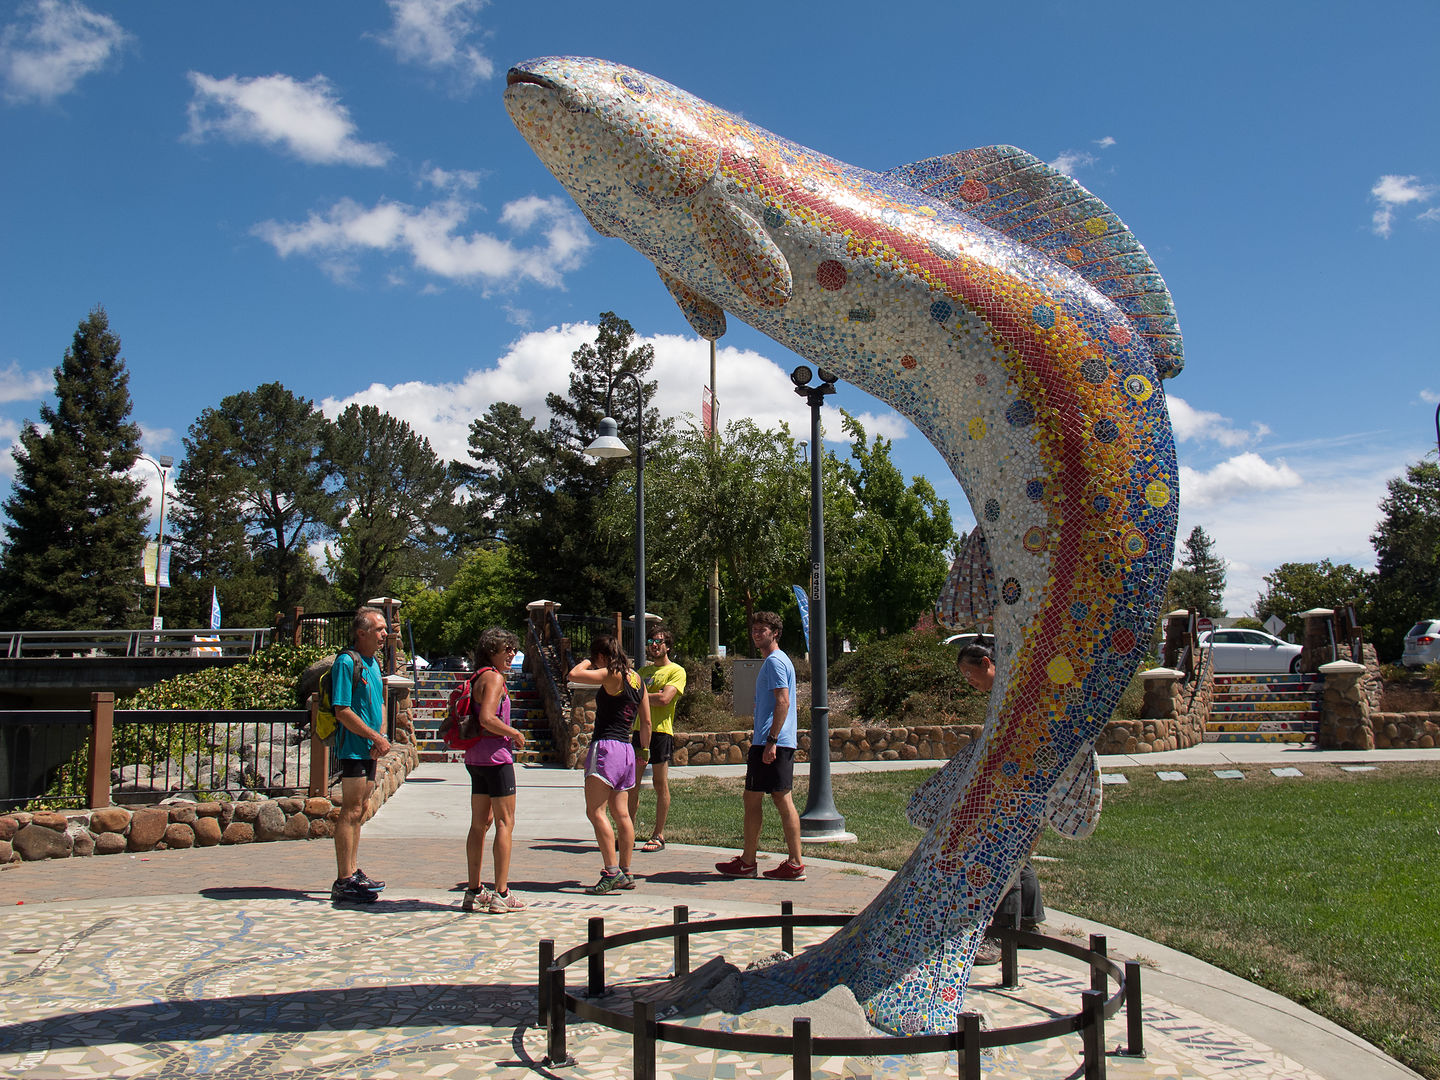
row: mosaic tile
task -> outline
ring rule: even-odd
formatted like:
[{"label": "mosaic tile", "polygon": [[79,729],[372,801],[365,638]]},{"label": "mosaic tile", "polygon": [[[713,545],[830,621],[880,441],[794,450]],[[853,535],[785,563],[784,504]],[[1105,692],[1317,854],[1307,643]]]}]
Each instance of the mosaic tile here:
[{"label": "mosaic tile", "polygon": [[[558,56],[511,68],[504,100],[516,127],[601,233],[627,241],[654,264],[696,332],[713,339],[732,315],[903,413],[936,446],[963,488],[979,523],[967,593],[956,584],[945,604],[957,617],[989,607],[997,644],[997,682],[977,750],[947,763],[926,814],[928,828],[907,865],[850,927],[786,965],[781,976],[800,988],[849,984],[873,1021],[894,1032],[951,1030],[964,1002],[973,955],[991,914],[1048,820],[1071,828],[1094,817],[1077,802],[1060,808],[1051,795],[1072,785],[1071,766],[1088,755],[1140,661],[1155,624],[1172,560],[1178,503],[1178,469],[1162,382],[1182,367],[1182,342],[1169,293],[1149,255],[1112,210],[1073,180],[1014,146],[984,146],[875,173],[796,144],[643,72],[599,60]],[[982,541],[992,572],[974,572]]]}]

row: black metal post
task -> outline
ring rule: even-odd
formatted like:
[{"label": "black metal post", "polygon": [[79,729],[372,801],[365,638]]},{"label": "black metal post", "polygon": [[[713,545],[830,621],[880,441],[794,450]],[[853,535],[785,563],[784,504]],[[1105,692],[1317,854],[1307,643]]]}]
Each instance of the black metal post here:
[{"label": "black metal post", "polygon": [[1143,1022],[1141,980],[1141,967],[1138,961],[1126,961],[1125,970],[1127,1032],[1127,1056],[1138,1057],[1145,1057]]},{"label": "black metal post", "polygon": [[1083,1048],[1084,1080],[1105,1080],[1106,1070],[1104,1021],[1104,1006],[1105,996],[1102,991],[1089,990],[1081,992],[1084,1021],[1081,1029]]},{"label": "black metal post", "polygon": [[550,1008],[547,1029],[547,1056],[543,1064],[554,1066],[570,1064],[566,1044],[566,1022],[567,1010],[565,1002],[565,975],[564,968],[553,965],[548,972]]},{"label": "black metal post", "polygon": [[812,1064],[813,1042],[811,1018],[798,1016],[793,1018],[792,1035],[792,1073],[794,1080],[812,1080]]},{"label": "black metal post", "polygon": [[845,833],[845,822],[834,806],[831,778],[828,715],[828,676],[823,487],[822,483],[823,455],[820,409],[825,397],[835,392],[834,379],[822,370],[820,385],[812,387],[807,385],[811,376],[808,368],[801,365],[792,375],[797,395],[804,397],[811,409],[811,552],[810,613],[811,723],[809,780],[806,806],[800,817],[802,837],[821,838]]},{"label": "black metal post", "polygon": [[604,917],[593,917],[588,920],[588,941],[591,950],[588,955],[588,973],[587,996],[592,997],[602,996],[605,992],[604,983]]},{"label": "black metal post", "polygon": [[1009,990],[1017,989],[1019,985],[1018,970],[1018,945],[1016,939],[1011,935],[1005,935],[1000,939],[1001,950],[1002,988]]},{"label": "black metal post", "polygon": [[675,977],[679,977],[689,972],[689,934],[686,928],[688,921],[688,905],[675,905],[673,921],[675,926],[673,964]]},{"label": "black metal post", "polygon": [[793,920],[794,908],[793,901],[782,901],[781,908],[781,928],[782,940],[781,947],[783,951],[792,956],[794,955],[794,927]]},{"label": "black metal post", "polygon": [[656,1080],[656,1011],[653,1003],[643,1000],[635,1000],[633,1008],[633,1038],[632,1042],[635,1080]]},{"label": "black metal post", "polygon": [[1089,944],[1090,952],[1099,958],[1091,960],[1090,975],[1091,990],[1104,994],[1107,988],[1107,982],[1105,969],[1101,961],[1107,958],[1107,940],[1105,935],[1092,933],[1089,937]]},{"label": "black metal post", "polygon": [[981,1016],[974,1012],[963,1012],[960,1019],[963,1042],[959,1054],[961,1076],[966,1080],[981,1080]]},{"label": "black metal post", "polygon": [[550,999],[549,994],[550,990],[549,971],[553,965],[555,952],[554,939],[542,938],[539,943],[539,974],[537,990],[538,1002],[538,1026],[546,1027],[548,1023]]}]

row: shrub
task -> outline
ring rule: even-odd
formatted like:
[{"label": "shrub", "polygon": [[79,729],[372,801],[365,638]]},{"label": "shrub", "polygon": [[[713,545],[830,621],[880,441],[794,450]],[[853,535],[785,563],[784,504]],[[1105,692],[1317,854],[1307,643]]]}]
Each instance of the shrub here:
[{"label": "shrub", "polygon": [[830,682],[847,690],[852,696],[855,711],[863,722],[886,724],[978,723],[983,720],[987,695],[970,688],[956,669],[954,648],[946,645],[937,630],[922,629],[880,638],[837,660],[830,668]]},{"label": "shrub", "polygon": [[115,707],[122,709],[204,709],[287,710],[295,708],[296,688],[300,676],[308,666],[334,651],[324,647],[275,644],[257,652],[242,663],[228,667],[218,667],[174,677],[142,689]]}]

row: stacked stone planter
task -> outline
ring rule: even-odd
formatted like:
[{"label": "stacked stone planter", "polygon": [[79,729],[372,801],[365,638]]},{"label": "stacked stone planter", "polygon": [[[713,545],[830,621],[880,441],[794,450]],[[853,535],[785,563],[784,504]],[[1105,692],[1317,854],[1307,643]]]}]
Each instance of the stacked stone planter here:
[{"label": "stacked stone planter", "polygon": [[[338,785],[331,789],[328,798],[294,796],[262,800],[199,802],[168,800],[163,804],[132,809],[116,806],[90,810],[22,812],[0,815],[0,863],[159,850],[330,837],[339,812],[340,792]],[[377,784],[363,816],[367,821],[391,797],[419,760],[414,744],[394,744],[391,752],[377,764]]]}]

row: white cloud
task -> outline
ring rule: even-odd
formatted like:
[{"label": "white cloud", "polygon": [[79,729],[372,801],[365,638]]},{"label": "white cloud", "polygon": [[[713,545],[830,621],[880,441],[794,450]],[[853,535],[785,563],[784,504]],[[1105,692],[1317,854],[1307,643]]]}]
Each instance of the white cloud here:
[{"label": "white cloud", "polygon": [[1182,464],[1179,469],[1182,504],[1194,507],[1206,507],[1255,492],[1272,491],[1299,486],[1302,482],[1300,475],[1282,460],[1272,465],[1254,452],[1247,452],[1228,459],[1203,472]]},{"label": "white cloud", "polygon": [[[527,333],[515,341],[493,366],[473,371],[457,383],[437,385],[413,381],[394,385],[375,384],[343,399],[328,398],[320,404],[326,415],[335,416],[350,404],[372,404],[405,421],[429,440],[441,458],[468,461],[468,425],[495,401],[513,402],[543,430],[551,418],[545,403],[546,393],[567,393],[572,353],[595,338],[596,326],[578,322]],[[717,379],[721,425],[746,416],[767,429],[786,421],[796,439],[808,439],[809,409],[793,390],[787,371],[774,361],[751,350],[722,347],[717,350]],[[632,346],[652,345],[655,360],[649,377],[658,384],[654,404],[662,416],[698,421],[703,388],[709,375],[709,345],[701,339],[676,335],[636,336]],[[869,436],[904,437],[909,431],[896,413],[860,416]],[[839,412],[827,408],[822,415],[828,443],[842,445]],[[628,407],[633,411],[633,390]]]},{"label": "white cloud", "polygon": [[1419,395],[1422,401],[1429,404],[1440,404],[1440,392],[1435,391],[1425,388],[1420,391]]},{"label": "white cloud", "polygon": [[1048,162],[1052,168],[1068,176],[1074,177],[1076,170],[1093,165],[1097,160],[1095,156],[1087,152],[1072,150],[1063,151],[1055,160]]},{"label": "white cloud", "polygon": [[[8,367],[0,371],[0,403],[37,400],[53,390],[53,374],[47,371],[23,371],[16,362],[12,361]],[[1,439],[4,431],[0,431]]]},{"label": "white cloud", "polygon": [[455,170],[446,170],[439,167],[431,167],[426,170],[422,177],[423,181],[446,193],[455,193],[472,190],[478,187],[483,175],[477,171]]},{"label": "white cloud", "polygon": [[[1403,176],[1386,174],[1380,177],[1371,190],[1371,197],[1379,204],[1372,215],[1372,229],[1378,236],[1387,237],[1391,234],[1394,214],[1397,207],[1430,201],[1438,189],[1434,186],[1421,184],[1416,176]],[[1433,220],[1431,211],[1426,211],[1421,217],[1427,220]]]},{"label": "white cloud", "polygon": [[312,213],[304,223],[263,222],[252,229],[253,234],[270,243],[283,258],[295,254],[318,257],[334,274],[351,271],[350,259],[368,252],[407,254],[414,268],[442,278],[460,281],[484,280],[497,285],[527,279],[549,286],[560,285],[563,273],[578,267],[591,244],[589,227],[564,199],[527,197],[504,207],[499,221],[522,233],[541,228],[543,244],[526,248],[481,232],[460,233],[475,206],[455,197],[419,209],[384,199],[368,209],[348,198],[336,204],[323,216]]},{"label": "white cloud", "polygon": [[112,17],[96,13],[75,0],[36,0],[20,7],[21,19],[0,29],[0,77],[7,101],[52,101],[74,89],[79,80],[103,68],[131,38]]},{"label": "white cloud", "polygon": [[6,447],[0,454],[0,480],[13,484],[17,469],[13,453],[19,446],[20,424],[11,418],[0,418],[0,443]]},{"label": "white cloud", "polygon": [[1178,396],[1170,395],[1167,399],[1172,428],[1177,441],[1205,441],[1212,442],[1227,448],[1236,448],[1247,445],[1268,434],[1271,430],[1265,425],[1257,422],[1251,431],[1241,430],[1219,413],[1198,410]]},{"label": "white cloud", "polygon": [[189,125],[187,137],[198,142],[214,132],[239,142],[255,142],[268,146],[279,146],[307,163],[381,166],[389,160],[392,154],[384,145],[355,140],[356,127],[326,77],[318,75],[305,83],[281,74],[246,79],[236,76],[220,79],[191,71],[188,76],[195,93],[188,107]]},{"label": "white cloud", "polygon": [[494,62],[470,40],[482,33],[476,17],[485,4],[485,0],[387,0],[393,19],[391,31],[378,36],[380,41],[393,49],[401,61],[432,69],[452,72],[466,87],[494,75]]},{"label": "white cloud", "polygon": [[1096,145],[1102,149],[1107,149],[1116,145],[1116,139],[1110,135],[1094,141]]}]

